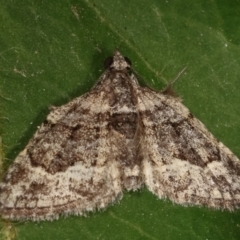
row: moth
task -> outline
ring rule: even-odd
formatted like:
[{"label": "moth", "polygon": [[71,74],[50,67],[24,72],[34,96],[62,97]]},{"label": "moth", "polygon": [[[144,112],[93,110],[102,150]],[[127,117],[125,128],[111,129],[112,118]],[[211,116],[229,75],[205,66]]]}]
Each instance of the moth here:
[{"label": "moth", "polygon": [[233,153],[213,136],[200,121],[195,118],[177,97],[145,87],[140,86],[136,77],[131,71],[131,64],[129,59],[122,56],[120,52],[116,50],[112,56],[105,61],[106,69],[91,90],[85,94],[60,107],[52,107],[46,120],[39,128],[24,150],[17,157],[4,176],[0,185],[0,212],[3,218],[17,220],[21,219],[35,221],[56,219],[61,215],[84,215],[88,212],[106,208],[110,204],[122,198],[124,190],[138,190],[144,185],[153,193],[160,198],[168,198],[174,202],[183,205],[196,205],[214,208],[232,210],[240,207],[240,161]]}]

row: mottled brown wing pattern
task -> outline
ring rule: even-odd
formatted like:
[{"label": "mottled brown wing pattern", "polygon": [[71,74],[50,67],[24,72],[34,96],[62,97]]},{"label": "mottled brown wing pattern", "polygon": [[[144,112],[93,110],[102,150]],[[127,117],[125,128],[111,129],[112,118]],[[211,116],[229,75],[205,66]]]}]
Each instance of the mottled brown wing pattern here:
[{"label": "mottled brown wing pattern", "polygon": [[161,198],[169,197],[174,202],[185,205],[204,205],[210,207],[226,209],[232,210],[240,207],[240,162],[234,154],[220,142],[214,138],[212,134],[208,132],[204,125],[192,115],[186,107],[181,103],[179,99],[153,91],[149,89],[141,89],[139,105],[141,116],[142,126],[141,144],[142,148],[146,149],[143,162],[145,181],[147,188]]},{"label": "mottled brown wing pattern", "polygon": [[14,219],[27,219],[36,221],[57,219],[60,214],[67,214],[83,215],[87,212],[105,208],[114,201],[122,197],[123,190],[137,190],[145,183],[149,190],[161,198],[167,197],[178,204],[204,205],[211,207],[231,210],[240,206],[240,162],[231,151],[209,133],[201,122],[192,116],[179,99],[140,86],[135,76],[129,74],[130,61],[122,56],[119,51],[115,51],[114,55],[105,61],[107,68],[95,85],[89,92],[61,107],[53,107],[45,122],[41,125],[26,147],[17,157],[0,184],[0,212],[3,218]]},{"label": "mottled brown wing pattern", "polygon": [[[118,146],[115,142],[115,138],[109,130],[106,122],[109,114],[109,103],[106,91],[100,94],[101,89],[99,88],[81,97],[76,99],[61,107],[53,108],[44,124],[41,125],[35,135],[30,141],[27,147],[21,152],[12,165],[0,186],[1,196],[0,194],[1,212],[2,216],[6,218],[16,219],[49,220],[58,218],[59,214],[77,214],[81,215],[88,211],[92,211],[96,209],[104,208],[115,200],[121,198],[122,194],[122,188],[118,163],[116,160],[118,153]],[[116,149],[112,149],[114,144]]]}]

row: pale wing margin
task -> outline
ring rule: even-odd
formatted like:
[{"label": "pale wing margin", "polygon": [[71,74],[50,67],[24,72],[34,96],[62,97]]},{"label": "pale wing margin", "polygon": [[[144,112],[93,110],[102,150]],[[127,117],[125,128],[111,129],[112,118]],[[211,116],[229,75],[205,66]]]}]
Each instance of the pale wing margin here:
[{"label": "pale wing margin", "polygon": [[122,188],[118,163],[112,157],[110,148],[112,139],[106,125],[106,111],[109,106],[105,95],[94,90],[82,96],[61,107],[54,107],[48,116],[46,123],[41,125],[25,149],[19,154],[0,185],[0,212],[3,218],[19,220],[20,219],[37,221],[42,220],[52,220],[58,218],[60,214],[69,215],[67,214],[83,215],[88,211],[92,211],[104,208],[115,200],[121,198],[122,194]]},{"label": "pale wing margin", "polygon": [[139,106],[142,122],[141,146],[143,155],[143,168],[145,183],[149,189],[151,191],[161,198],[167,197],[177,203],[185,205],[204,205],[209,207],[227,209],[232,210],[240,207],[240,161],[233,153],[213,136],[200,121],[195,118],[190,114],[188,109],[181,103],[179,99],[144,88],[140,90],[142,94],[139,94]]}]

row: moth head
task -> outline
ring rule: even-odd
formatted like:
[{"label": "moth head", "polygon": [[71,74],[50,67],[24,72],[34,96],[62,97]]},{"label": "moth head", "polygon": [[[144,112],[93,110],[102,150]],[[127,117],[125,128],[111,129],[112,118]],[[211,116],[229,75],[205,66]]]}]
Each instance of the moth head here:
[{"label": "moth head", "polygon": [[120,52],[117,50],[116,49],[113,56],[109,57],[104,61],[104,65],[105,69],[109,69],[115,71],[113,70],[117,71],[130,70],[131,68],[131,62],[129,58],[122,56]]}]

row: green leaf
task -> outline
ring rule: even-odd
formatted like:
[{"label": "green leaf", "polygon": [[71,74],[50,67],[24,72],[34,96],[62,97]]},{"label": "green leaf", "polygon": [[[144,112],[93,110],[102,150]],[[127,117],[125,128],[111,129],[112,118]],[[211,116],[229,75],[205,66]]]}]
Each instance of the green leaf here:
[{"label": "green leaf", "polygon": [[[94,84],[103,70],[102,64],[105,58],[111,55],[116,47],[132,60],[134,68],[145,80],[152,87],[160,90],[187,64],[188,70],[175,85],[176,92],[184,98],[184,103],[208,128],[212,133],[222,141],[240,158],[239,134],[240,130],[239,71],[240,57],[240,20],[239,16],[240,6],[238,1],[188,1],[180,0],[170,1],[145,0],[137,1],[77,0],[61,1],[31,0],[19,1],[14,0],[0,2],[1,33],[0,42],[0,64],[1,132],[6,160],[4,164],[5,170],[26,145],[38,126],[46,117],[50,105],[60,105],[89,90]],[[86,218],[75,216],[64,217],[52,222],[19,222],[12,224],[16,229],[16,239],[159,239],[238,239],[240,232],[240,211],[231,212],[192,207],[184,207],[174,204],[167,200],[160,200],[147,190],[143,190],[136,192],[126,192],[120,202],[102,212],[92,213]],[[2,233],[6,235],[6,227],[2,227]],[[2,225],[7,225],[3,220]]]}]

